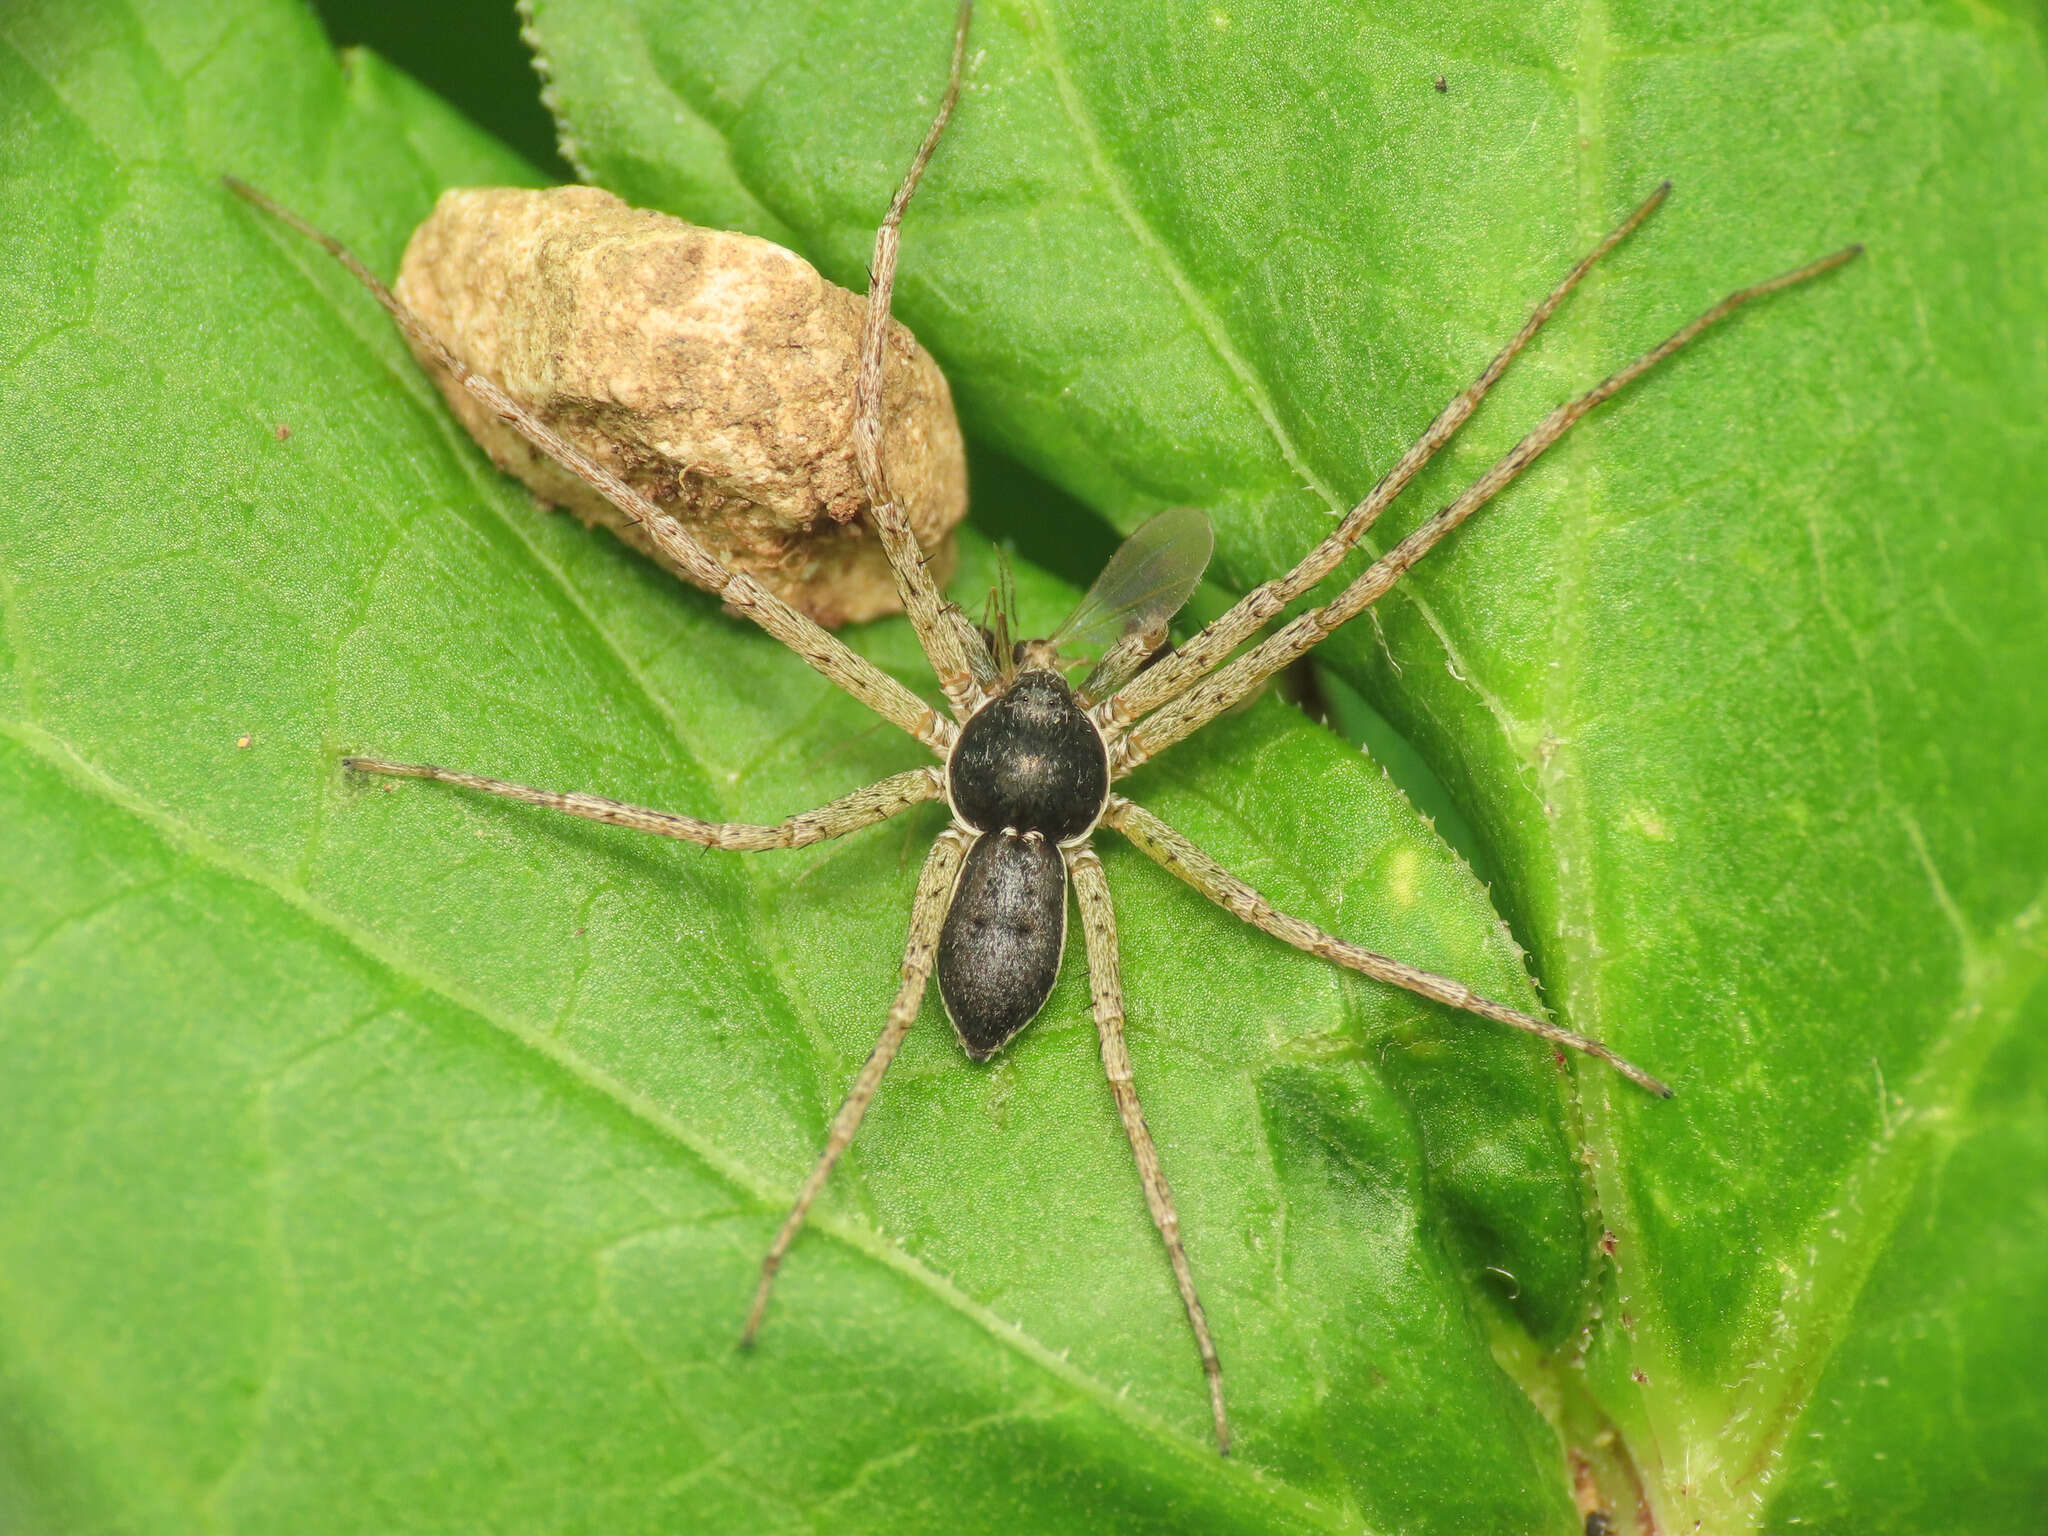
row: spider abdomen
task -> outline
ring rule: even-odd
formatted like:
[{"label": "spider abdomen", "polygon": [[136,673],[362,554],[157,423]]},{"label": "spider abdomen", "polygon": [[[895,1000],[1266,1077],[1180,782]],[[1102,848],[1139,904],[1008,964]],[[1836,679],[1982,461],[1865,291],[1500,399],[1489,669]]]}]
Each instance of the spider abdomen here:
[{"label": "spider abdomen", "polygon": [[979,837],[965,858],[939,941],[936,968],[942,1000],[970,1059],[985,1061],[1036,1016],[1048,997],[1057,978],[1066,935],[1066,869],[1059,848],[1043,834],[1002,831]]},{"label": "spider abdomen", "polygon": [[1100,732],[1076,703],[1066,681],[1052,670],[1035,668],[1021,672],[1004,692],[973,715],[962,728],[948,764],[949,791],[955,810],[969,827],[982,833],[1037,832],[1058,844],[1085,834],[1101,815],[1109,788],[1108,754]]}]

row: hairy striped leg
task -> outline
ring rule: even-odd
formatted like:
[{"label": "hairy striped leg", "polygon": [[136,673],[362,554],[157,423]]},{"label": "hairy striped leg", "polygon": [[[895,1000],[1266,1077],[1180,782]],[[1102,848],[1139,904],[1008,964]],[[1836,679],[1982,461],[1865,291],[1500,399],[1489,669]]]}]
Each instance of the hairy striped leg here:
[{"label": "hairy striped leg", "polygon": [[1857,256],[1862,247],[1851,246],[1791,271],[1732,293],[1660,343],[1579,397],[1557,408],[1477,481],[1379,559],[1329,604],[1302,614],[1253,649],[1139,723],[1112,748],[1113,765],[1119,777],[1228,710],[1382,596],[1439,541],[1490,500],[1592,410],[1748,302],[1811,279]]},{"label": "hairy striped leg", "polygon": [[745,574],[731,571],[713,557],[682,525],[508,396],[496,383],[470,370],[345,246],[248,184],[227,176],[224,183],[239,196],[323,247],[368,290],[414,343],[428,352],[466,389],[537,448],[606,497],[699,585],[719,596],[728,609],[752,621],[849,694],[944,757],[955,736],[954,724],[922,701],[913,692]]},{"label": "hairy striped leg", "polygon": [[1082,918],[1094,1014],[1098,1025],[1104,1070],[1134,1154],[1148,1208],[1166,1248],[1209,1386],[1214,1429],[1220,1454],[1229,1454],[1230,1434],[1221,1381],[1221,1368],[1181,1237],[1175,1202],[1138,1099],[1123,1032],[1124,1018],[1117,938],[1110,892],[1097,853],[1085,845],[1066,856]]},{"label": "hairy striped leg", "polygon": [[1456,1009],[1499,1022],[1606,1062],[1629,1080],[1661,1097],[1670,1097],[1672,1089],[1598,1041],[1482,997],[1463,984],[1338,939],[1310,923],[1278,910],[1252,887],[1227,872],[1213,858],[1152,813],[1121,796],[1112,794],[1103,819],[1159,864],[1240,919],[1304,951]]},{"label": "hairy striped leg", "polygon": [[1671,184],[1667,180],[1572,269],[1532,312],[1522,327],[1468,387],[1451,400],[1423,434],[1332,532],[1290,572],[1252,589],[1239,602],[1179,648],[1175,656],[1141,674],[1098,711],[1099,722],[1112,728],[1122,727],[1179,696],[1212,670],[1263,626],[1330,573],[1412,479],[1459,430],[1480,401],[1594,265],[1643,223],[1668,195]]},{"label": "hairy striped leg", "polygon": [[937,768],[921,768],[888,777],[813,810],[800,813],[774,825],[716,823],[581,792],[562,793],[425,764],[405,764],[360,757],[343,758],[344,769],[370,774],[427,779],[499,796],[597,821],[719,849],[746,851],[799,848],[849,834],[943,795],[943,777]]},{"label": "hairy striped leg", "polygon": [[870,505],[870,515],[890,564],[901,601],[955,715],[964,721],[980,703],[983,686],[995,680],[996,670],[987,648],[959,609],[943,600],[926,566],[926,558],[892,492],[880,454],[887,336],[902,218],[954,108],[961,85],[972,0],[963,0],[957,16],[949,78],[942,102],[875,236],[857,376],[852,437],[856,462]]},{"label": "hairy striped leg", "polygon": [[913,905],[899,991],[880,1037],[834,1117],[824,1147],[763,1260],[761,1278],[739,1343],[750,1347],[762,1322],[779,1266],[841,1154],[850,1145],[882,1079],[919,1012],[934,961],[938,938],[952,897],[955,880],[972,837],[953,827],[938,836],[923,866]]},{"label": "hairy striped leg", "polygon": [[1168,639],[1168,628],[1164,620],[1149,626],[1129,630],[1112,644],[1074,692],[1075,701],[1084,709],[1090,708],[1098,701],[1124,687]]}]

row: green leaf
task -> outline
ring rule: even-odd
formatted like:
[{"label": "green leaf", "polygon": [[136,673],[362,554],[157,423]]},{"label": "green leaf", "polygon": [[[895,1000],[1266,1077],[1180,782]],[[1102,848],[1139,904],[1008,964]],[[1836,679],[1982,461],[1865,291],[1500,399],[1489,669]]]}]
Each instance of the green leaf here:
[{"label": "green leaf", "polygon": [[[1868,260],[1747,315],[1613,407],[1322,656],[1409,732],[1477,827],[1503,903],[1565,1015],[1678,1078],[1678,1102],[1649,1105],[1603,1074],[1581,1074],[1600,1222],[1617,1241],[1583,1375],[1559,1355],[1528,1367],[1561,1395],[1568,1437],[1614,1426],[1661,1530],[1838,1520],[1844,1529],[2019,1528],[2037,1517],[2044,1418],[2041,1314],[1965,1301],[1954,1266],[1983,1263],[1967,1236],[2002,1228],[1983,1294],[2041,1295],[2048,1254],[2041,1204],[2012,1183],[1971,1212],[1929,1193],[2014,1130],[1993,1061],[2039,993],[2048,853],[2047,700],[2014,684],[2048,662],[2048,573],[2034,529],[2048,480],[2048,356],[2035,340],[2048,322],[2048,86],[2038,14],[1801,4],[1695,11],[1399,6],[1348,19],[1278,2],[1159,14],[1017,2],[982,7],[966,104],[907,228],[902,312],[951,368],[974,426],[1127,526],[1154,504],[1192,499],[1218,509],[1220,569],[1239,588],[1286,566],[1480,366],[1547,285],[1662,176],[1678,197],[1577,297],[1395,526],[1447,498],[1538,416],[1729,288],[1858,238]],[[635,198],[778,228],[845,280],[858,272],[877,202],[940,79],[944,5],[755,6],[740,37],[713,7],[675,8],[535,0],[535,30],[582,163]],[[1954,1337],[1941,1369],[1850,1365],[1900,1327]]]},{"label": "green leaf", "polygon": [[[537,511],[464,440],[374,307],[330,261],[220,188],[230,168],[335,229],[384,270],[441,184],[524,173],[372,59],[342,76],[302,17],[254,2],[203,24],[170,7],[17,13],[4,29],[10,264],[6,627],[6,993],[5,1459],[8,1507],[29,1527],[540,1527],[1011,1526],[1020,1504],[1045,1525],[1318,1529],[1343,1524],[1568,1527],[1554,1438],[1490,1350],[1499,1328],[1563,1336],[1583,1306],[1590,1247],[1559,1078],[1540,1048],[1344,977],[1256,936],[1126,851],[1110,852],[1127,940],[1134,1055],[1229,1365],[1244,1458],[1215,1457],[1195,1357],[1101,1077],[1077,963],[1037,1027],[993,1070],[968,1069],[934,1009],[792,1261],[759,1351],[733,1350],[756,1263],[893,991],[912,873],[932,815],[801,855],[725,858],[427,788],[347,784],[335,763],[349,749],[434,758],[736,818],[783,815],[918,759],[789,656],[607,541]],[[1151,776],[1154,801],[1292,907],[1528,1005],[1534,998],[1482,892],[1367,763],[1274,701]],[[855,638],[910,677],[916,654],[900,623]],[[1074,594],[1025,569],[1027,617],[1046,623]]]},{"label": "green leaf", "polygon": [[[1439,500],[1547,405],[1735,282],[1858,237],[1872,259],[1742,320],[1562,449],[1327,658],[1412,736],[1472,821],[1551,1004],[1681,1083],[1657,1106],[1487,1027],[1386,994],[1257,936],[1113,846],[1138,1073],[1224,1356],[1241,1455],[1208,1450],[1199,1371],[1095,1061],[1077,955],[1041,1021],[992,1069],[969,1069],[932,1008],[788,1267],[759,1351],[732,1350],[756,1263],[886,1005],[928,815],[799,855],[719,856],[434,790],[347,785],[334,758],[368,748],[738,819],[785,815],[918,759],[791,658],[604,540],[535,510],[464,441],[374,308],[326,261],[219,190],[232,169],[341,234],[385,272],[440,186],[528,173],[374,59],[338,74],[311,22],[284,4],[31,4],[0,17],[6,488],[0,495],[1,884],[0,1514],[10,1528],[1571,1530],[1570,1464],[1676,1527],[2027,1530],[2040,1500],[2048,1135],[2041,1060],[2044,704],[2014,686],[2047,657],[2041,552],[2023,531],[2048,476],[2038,425],[2043,297],[2043,67],[2035,21],[1971,14],[1761,13],[1688,33],[1626,17],[1321,20],[1296,7],[1178,17],[985,6],[964,111],[906,231],[904,313],[948,365],[972,428],[1123,526],[1166,499],[1214,506],[1228,583],[1281,570],[1478,365],[1563,265],[1660,173],[1683,197],[1573,305],[1416,500]],[[577,156],[628,195],[781,235],[849,281],[942,74],[946,6],[653,8],[541,3],[533,20]],[[1293,911],[1528,1007],[1535,998],[1482,889],[1368,763],[1272,700],[1173,751],[1132,790]],[[1081,506],[981,464],[1033,550],[1094,537]],[[851,638],[922,687],[902,624]],[[1072,591],[1026,565],[1026,615],[1055,618]],[[970,542],[960,592],[987,584],[987,547]]]}]

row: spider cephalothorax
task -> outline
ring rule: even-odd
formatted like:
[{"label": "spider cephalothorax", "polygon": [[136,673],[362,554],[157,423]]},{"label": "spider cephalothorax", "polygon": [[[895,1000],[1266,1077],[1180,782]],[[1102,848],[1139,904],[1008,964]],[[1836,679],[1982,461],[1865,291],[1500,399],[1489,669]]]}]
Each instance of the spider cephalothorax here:
[{"label": "spider cephalothorax", "polygon": [[1066,679],[1050,667],[1036,666],[1019,672],[1007,686],[973,714],[962,728],[947,764],[949,799],[961,823],[978,832],[1036,832],[1060,844],[1085,835],[1099,819],[1107,801],[1110,780],[1108,750],[1099,727],[1079,705]]},{"label": "spider cephalothorax", "polygon": [[[1855,246],[1733,294],[1575,400],[1557,408],[1481,478],[1363,570],[1338,595],[1235,654],[1333,572],[1418,471],[1456,433],[1482,397],[1594,263],[1645,219],[1667,192],[1662,186],[1560,281],[1509,342],[1336,527],[1289,572],[1256,586],[1233,607],[1157,661],[1168,623],[1193,590],[1210,553],[1205,516],[1181,507],[1158,514],[1132,534],[1065,624],[1048,639],[1009,646],[1006,622],[981,632],[940,595],[886,477],[879,450],[885,337],[901,217],[957,97],[968,18],[962,6],[946,98],[877,234],[853,416],[853,451],[900,597],[950,708],[943,714],[750,578],[716,562],[687,530],[451,352],[350,253],[248,187],[235,189],[322,243],[362,279],[422,353],[530,442],[605,497],[677,568],[939,758],[771,826],[715,823],[581,793],[558,793],[426,765],[346,758],[352,770],[434,779],[720,849],[792,848],[848,834],[935,799],[948,801],[954,817],[927,855],[914,900],[898,992],[879,1040],[833,1118],[825,1145],[768,1252],[742,1339],[754,1339],[779,1265],[920,1010],[932,974],[969,1056],[983,1061],[1031,1021],[1050,994],[1064,950],[1070,882],[1080,911],[1104,1068],[1206,1372],[1218,1449],[1230,1447],[1219,1366],[1165,1176],[1139,1104],[1127,1050],[1113,906],[1092,836],[1105,826],[1242,920],[1299,949],[1424,997],[1598,1058],[1658,1095],[1670,1090],[1593,1039],[1480,996],[1461,983],[1360,947],[1279,910],[1173,828],[1113,790],[1114,782],[1238,703],[1388,591],[1407,570],[1593,409],[1742,304],[1846,262]],[[1095,663],[1077,689],[1061,670],[1075,654]]]}]

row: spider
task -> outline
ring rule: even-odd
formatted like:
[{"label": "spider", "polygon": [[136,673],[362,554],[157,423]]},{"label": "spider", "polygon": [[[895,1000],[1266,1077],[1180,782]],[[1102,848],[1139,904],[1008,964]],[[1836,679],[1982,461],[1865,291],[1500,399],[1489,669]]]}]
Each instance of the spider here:
[{"label": "spider", "polygon": [[[1546,294],[1519,330],[1332,531],[1289,572],[1261,584],[1176,649],[1167,646],[1168,623],[1195,589],[1211,550],[1208,518],[1187,507],[1159,513],[1128,538],[1072,615],[1051,637],[1011,642],[1002,616],[983,629],[939,593],[892,490],[880,453],[884,347],[903,216],[959,98],[971,4],[960,7],[945,95],[875,235],[851,432],[871,523],[891,564],[900,599],[950,709],[944,714],[746,575],[719,565],[686,529],[455,356],[346,247],[233,177],[232,190],[323,246],[356,276],[418,347],[535,446],[604,495],[682,570],[938,759],[772,825],[720,824],[585,793],[560,793],[429,765],[350,756],[347,771],[433,780],[717,849],[792,849],[854,833],[930,801],[945,800],[953,815],[924,860],[913,899],[899,989],[879,1038],[831,1121],[826,1142],[765,1256],[740,1343],[752,1345],[785,1256],[919,1013],[932,978],[967,1056],[984,1063],[1035,1018],[1052,990],[1065,952],[1069,886],[1078,904],[1102,1064],[1205,1371],[1218,1452],[1231,1448],[1220,1364],[1187,1255],[1172,1194],[1141,1108],[1127,1051],[1113,899],[1092,839],[1106,827],[1240,919],[1301,950],[1427,998],[1599,1059],[1656,1096],[1670,1088],[1594,1039],[1480,996],[1461,983],[1371,951],[1279,910],[1166,822],[1114,790],[1114,783],[1240,702],[1386,593],[1404,573],[1594,409],[1743,305],[1850,261],[1857,245],[1727,295],[1659,344],[1552,412],[1486,472],[1323,604],[1307,609],[1241,654],[1233,654],[1330,574],[1437,452],[1591,268],[1646,220],[1670,191],[1663,183]],[[1093,659],[1078,687],[1067,672]]]}]

